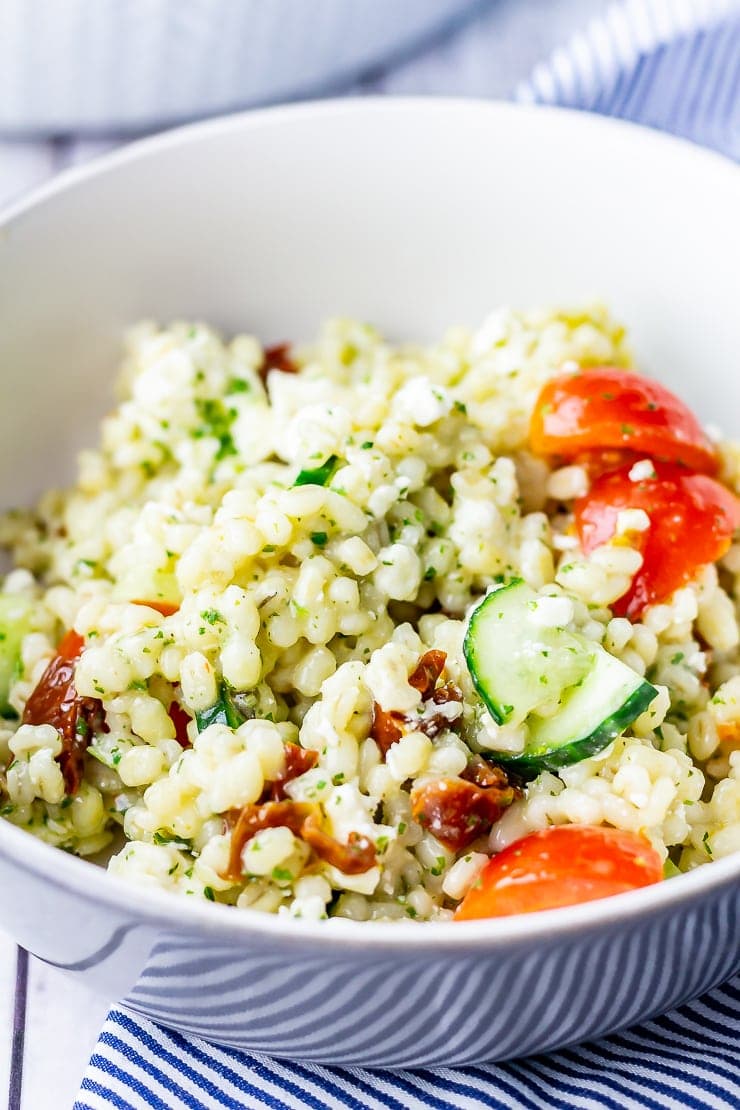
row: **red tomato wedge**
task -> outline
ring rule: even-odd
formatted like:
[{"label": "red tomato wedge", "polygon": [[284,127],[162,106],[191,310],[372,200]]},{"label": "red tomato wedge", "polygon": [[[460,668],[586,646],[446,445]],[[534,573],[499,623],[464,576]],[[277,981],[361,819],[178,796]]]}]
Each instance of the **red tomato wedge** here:
[{"label": "red tomato wedge", "polygon": [[608,827],[568,825],[551,827],[532,834],[512,844],[488,862],[454,914],[456,921],[506,916],[574,905],[639,888],[663,880],[663,865],[658,854],[644,837]]},{"label": "red tomato wedge", "polygon": [[729,548],[734,531],[740,526],[740,500],[724,486],[706,475],[689,473],[679,465],[655,463],[653,477],[632,482],[628,465],[597,478],[586,495],[574,503],[575,523],[583,550],[587,553],[610,540],[617,530],[617,514],[624,509],[643,509],[650,518],[650,527],[642,533],[632,533],[631,542],[643,554],[643,565],[634,576],[630,589],[611,607],[616,614],[636,619],[648,605],[667,600],[674,591],[694,578],[699,568],[720,558]]},{"label": "red tomato wedge", "polygon": [[631,371],[610,367],[596,367],[557,376],[545,385],[537,400],[530,424],[530,443],[534,453],[570,459],[607,449],[625,451],[630,457],[645,456],[680,463],[698,472],[715,473],[718,465],[715,449],[686,405],[660,384]]},{"label": "red tomato wedge", "polygon": [[167,617],[176,613],[179,609],[179,605],[163,601],[135,599],[131,603],[137,605],[146,606],[159,612],[162,616]]}]

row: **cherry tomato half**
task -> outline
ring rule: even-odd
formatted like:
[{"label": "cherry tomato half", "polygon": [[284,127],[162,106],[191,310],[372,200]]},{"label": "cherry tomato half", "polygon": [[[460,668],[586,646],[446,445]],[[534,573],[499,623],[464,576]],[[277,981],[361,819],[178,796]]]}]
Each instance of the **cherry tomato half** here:
[{"label": "cherry tomato half", "polygon": [[630,371],[611,367],[596,367],[555,377],[545,385],[537,400],[530,425],[530,442],[534,453],[572,459],[592,451],[608,449],[623,451],[631,458],[648,455],[654,458],[681,463],[699,472],[715,473],[717,469],[716,452],[695,417],[683,403],[661,384]]},{"label": "cherry tomato half", "polygon": [[700,567],[721,557],[729,548],[734,531],[740,526],[740,500],[725,487],[706,475],[690,473],[678,465],[655,463],[652,477],[632,482],[628,465],[597,478],[587,494],[576,502],[574,508],[576,526],[583,550],[587,553],[610,540],[617,530],[617,514],[624,509],[643,509],[650,518],[650,525],[644,532],[631,534],[631,543],[643,554],[643,565],[634,576],[630,589],[611,607],[616,614],[636,619],[648,605],[667,600],[674,591],[692,579]]},{"label": "cherry tomato half", "polygon": [[505,916],[574,905],[635,889],[660,881],[663,877],[663,865],[658,854],[644,837],[612,828],[600,826],[565,825],[552,827],[533,833],[510,845],[487,863],[455,913],[455,921]]}]

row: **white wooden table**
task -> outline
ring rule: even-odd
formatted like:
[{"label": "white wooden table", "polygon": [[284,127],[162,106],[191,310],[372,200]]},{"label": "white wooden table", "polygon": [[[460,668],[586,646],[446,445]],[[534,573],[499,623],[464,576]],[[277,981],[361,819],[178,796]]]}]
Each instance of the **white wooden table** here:
[{"label": "white wooden table", "polygon": [[[7,1100],[8,1110],[70,1110],[83,1072],[111,1000],[94,996],[76,980],[20,952],[10,938],[0,932],[0,1110]],[[506,96],[529,73],[534,64],[605,8],[607,0],[502,0],[498,0],[478,19],[445,42],[389,72],[375,74],[351,92],[424,93]],[[0,137],[0,206],[32,189],[62,169],[97,156],[114,145],[114,141],[82,142],[61,138],[43,142],[3,142]]]}]

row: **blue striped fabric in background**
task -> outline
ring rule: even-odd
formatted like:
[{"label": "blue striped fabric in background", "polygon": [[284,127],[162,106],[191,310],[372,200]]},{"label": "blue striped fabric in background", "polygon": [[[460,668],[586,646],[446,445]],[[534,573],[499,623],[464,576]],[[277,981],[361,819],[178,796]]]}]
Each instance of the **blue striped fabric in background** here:
[{"label": "blue striped fabric in background", "polygon": [[516,90],[516,98],[523,102],[552,104],[588,110],[645,124],[690,139],[740,160],[740,0],[629,0],[614,6],[541,64]]},{"label": "blue striped fabric in background", "polygon": [[[677,1107],[734,1110],[740,1105],[740,978],[675,1012],[599,1042],[524,1061],[434,1071],[376,1072],[277,1061],[215,1046],[164,1029],[124,1008],[112,1009],[84,1077],[75,1110],[202,1110],[270,1107],[285,1110],[477,1110],[507,1108],[542,1110],[634,1110],[673,1110]],[[676,133],[740,160],[740,3],[729,0],[629,0],[615,5],[536,69],[515,91],[519,101],[559,104],[617,116]]]}]

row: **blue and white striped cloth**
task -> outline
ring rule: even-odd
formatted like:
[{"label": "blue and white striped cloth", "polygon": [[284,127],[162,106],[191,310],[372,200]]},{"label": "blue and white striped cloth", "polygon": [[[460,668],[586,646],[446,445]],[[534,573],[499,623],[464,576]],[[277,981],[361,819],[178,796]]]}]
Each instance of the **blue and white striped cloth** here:
[{"label": "blue and white striped cloth", "polygon": [[634,1029],[591,1044],[528,1060],[455,1069],[379,1072],[355,1068],[333,1068],[257,1057],[172,1032],[119,1007],[110,1012],[83,1080],[75,1110],[185,1110],[263,1110],[525,1110],[678,1110],[736,1110],[740,1103],[740,978],[695,1002]]},{"label": "blue and white striped cloth", "polygon": [[552,104],[588,110],[645,124],[689,139],[740,160],[740,0],[631,0],[615,4],[534,70],[531,76],[516,89],[516,99],[524,102]]},{"label": "blue and white striped cloth", "polygon": [[[278,1061],[212,1045],[168,1031],[120,1007],[110,1012],[84,1077],[75,1110],[202,1110],[270,1107],[282,1110],[497,1110],[503,1108],[551,1110],[673,1110],[677,1107],[734,1110],[740,1105],[740,982],[740,977],[699,1000],[635,1029],[586,1046],[523,1061],[438,1071],[372,1072]],[[518,100],[559,104],[614,115],[664,129],[712,147],[740,160],[740,3],[729,0],[630,0],[615,5],[544,63],[515,91]]]}]

